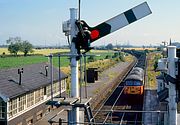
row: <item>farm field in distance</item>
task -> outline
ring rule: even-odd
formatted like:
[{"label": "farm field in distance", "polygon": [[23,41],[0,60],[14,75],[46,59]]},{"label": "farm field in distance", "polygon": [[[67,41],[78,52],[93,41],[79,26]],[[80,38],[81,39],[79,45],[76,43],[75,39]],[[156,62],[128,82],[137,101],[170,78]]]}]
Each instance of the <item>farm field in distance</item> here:
[{"label": "farm field in distance", "polygon": [[[69,49],[33,49],[34,52],[30,54],[38,54],[47,55],[51,53],[65,52],[69,52]],[[0,56],[4,51],[6,55],[10,55],[10,54],[7,48],[0,48]],[[18,52],[18,55],[23,55],[23,53],[22,52]]]},{"label": "farm field in distance", "polygon": [[[32,49],[35,51],[31,54],[38,54],[47,55],[51,53],[65,52],[69,52],[71,50],[67,49]],[[9,55],[10,54],[7,48],[0,48],[0,56],[4,51],[6,55]],[[108,52],[108,50],[91,50],[91,52],[100,53]],[[142,50],[144,49],[142,48],[123,48],[129,50],[135,49],[133,50]],[[157,48],[143,48],[145,49],[151,50],[155,50]],[[17,54],[21,55],[24,53],[20,52]]]},{"label": "farm field in distance", "polygon": [[[11,56],[3,57],[5,58],[0,57],[0,69],[4,69],[16,67],[20,67],[24,65],[35,64],[35,63],[48,62],[48,57],[45,57],[45,55],[49,55],[51,53],[59,53],[57,52],[65,53],[70,51],[67,49],[37,49],[39,50],[34,50],[33,54],[42,54],[37,56],[36,55],[24,57],[25,56],[21,56],[15,57]],[[95,58],[96,60],[103,59],[108,55],[112,56],[114,52],[113,51],[101,50],[93,50],[88,54],[95,54],[100,56],[95,56]],[[70,60],[69,62],[69,57],[61,57],[61,65],[62,67],[66,67],[69,66]],[[0,54],[1,56],[4,51],[5,53],[5,55],[9,55],[7,48],[0,48]],[[57,68],[58,66],[58,57],[54,57],[53,60],[53,66],[54,64]],[[17,53],[20,55],[21,55],[21,53]]]},{"label": "farm field in distance", "polygon": [[135,48],[137,47],[134,47],[130,48],[123,48],[126,50],[147,50],[145,49],[150,50],[156,50],[158,48],[145,48],[139,47]]}]

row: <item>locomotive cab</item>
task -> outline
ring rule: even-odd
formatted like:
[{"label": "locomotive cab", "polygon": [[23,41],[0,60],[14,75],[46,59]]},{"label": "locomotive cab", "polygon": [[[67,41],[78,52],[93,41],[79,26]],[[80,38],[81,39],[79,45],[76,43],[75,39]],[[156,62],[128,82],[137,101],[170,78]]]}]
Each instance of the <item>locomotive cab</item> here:
[{"label": "locomotive cab", "polygon": [[136,67],[136,69],[135,67],[127,77],[125,80],[125,83],[124,94],[134,94],[132,95],[138,94],[142,95],[144,90],[144,83],[143,85],[144,79],[144,73],[143,69],[142,69],[138,67]]}]

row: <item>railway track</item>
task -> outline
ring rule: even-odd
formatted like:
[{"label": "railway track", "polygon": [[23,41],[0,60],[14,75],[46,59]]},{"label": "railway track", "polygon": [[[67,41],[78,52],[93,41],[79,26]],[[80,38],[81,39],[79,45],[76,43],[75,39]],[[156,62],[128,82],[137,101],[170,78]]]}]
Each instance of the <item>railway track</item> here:
[{"label": "railway track", "polygon": [[[143,95],[125,95],[123,92],[124,88],[124,84],[121,80],[121,82],[109,97],[107,98],[106,99],[99,108],[94,111],[95,124],[111,124],[116,125],[114,124],[123,125],[141,125],[142,123],[142,117],[143,99]],[[139,56],[139,59],[137,60],[141,60],[136,65],[144,67],[145,57],[146,56]],[[123,77],[125,78],[127,75],[127,74]],[[143,59],[144,57],[144,61]]]},{"label": "railway track", "polygon": [[123,87],[117,87],[113,93],[106,101],[99,109],[99,111],[98,109],[94,115],[94,117],[97,123],[101,123],[104,124],[112,120],[111,117],[112,119],[112,114],[117,102],[118,102],[119,99],[122,93],[123,93],[123,88],[125,87],[121,86]]},{"label": "railway track", "polygon": [[[143,96],[141,95],[134,96],[130,96],[123,94],[123,89],[124,89],[123,85],[119,86],[118,86],[113,93],[101,107],[102,108],[99,108],[94,115],[96,123],[99,124],[109,124],[128,125],[140,125],[142,120],[142,113],[141,113],[143,105]],[[141,112],[138,112],[139,111]]]}]

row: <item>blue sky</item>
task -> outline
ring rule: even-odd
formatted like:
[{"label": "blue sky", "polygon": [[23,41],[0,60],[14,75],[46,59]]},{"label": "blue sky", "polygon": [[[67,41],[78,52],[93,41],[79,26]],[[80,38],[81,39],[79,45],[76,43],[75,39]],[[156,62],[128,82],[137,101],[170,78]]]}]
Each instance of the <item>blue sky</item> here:
[{"label": "blue sky", "polygon": [[[5,41],[10,37],[20,36],[24,40],[29,40],[32,44],[37,45],[62,45],[67,44],[66,38],[62,32],[62,22],[69,19],[69,8],[76,8],[78,0],[0,0],[0,45],[5,44]],[[170,37],[174,41],[180,41],[180,18],[179,14],[180,10],[180,0],[168,0],[164,1],[156,0],[146,0],[148,3],[152,11],[152,14],[113,33],[99,40],[95,41],[94,45],[102,45],[110,43],[116,44],[127,44],[127,43],[135,45],[159,45],[163,41],[169,41]],[[143,0],[81,0],[81,18],[87,22],[90,26],[94,26],[109,19],[110,18],[119,14],[145,1]]]}]

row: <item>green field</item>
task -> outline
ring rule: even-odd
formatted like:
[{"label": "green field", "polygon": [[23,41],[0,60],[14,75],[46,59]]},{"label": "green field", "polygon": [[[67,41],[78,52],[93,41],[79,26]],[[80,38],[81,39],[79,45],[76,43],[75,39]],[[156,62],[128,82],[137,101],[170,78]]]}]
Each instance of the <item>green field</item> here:
[{"label": "green field", "polygon": [[[36,63],[47,62],[49,61],[48,57],[42,56],[29,56],[27,57],[12,57],[0,58],[0,69],[6,68],[7,70],[7,68],[20,67],[24,65],[34,64]],[[61,60],[61,66],[63,66],[64,67],[69,65],[69,59],[66,57],[62,57]],[[53,64],[56,66],[58,66],[58,57],[54,57],[53,60]]]},{"label": "green field", "polygon": [[[20,67],[26,65],[38,63],[44,62],[48,62],[48,57],[42,56],[28,56],[26,57],[20,56],[18,57],[9,57],[1,58],[0,56],[0,69],[15,68]],[[113,52],[109,52],[105,51],[107,52],[94,52],[89,54],[97,54],[101,56],[95,56],[95,58],[96,60],[103,59],[108,55],[113,55]],[[61,57],[61,66],[64,67],[68,66],[70,61],[69,58],[70,57]],[[54,57],[53,59],[53,63],[57,68],[58,66],[58,57]]]}]

